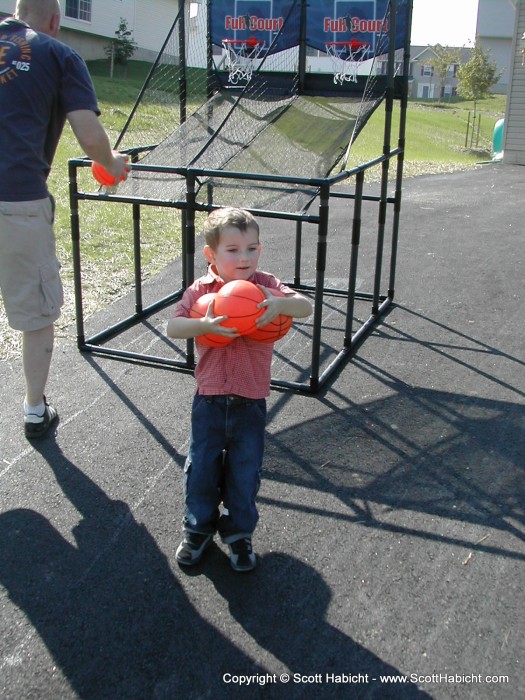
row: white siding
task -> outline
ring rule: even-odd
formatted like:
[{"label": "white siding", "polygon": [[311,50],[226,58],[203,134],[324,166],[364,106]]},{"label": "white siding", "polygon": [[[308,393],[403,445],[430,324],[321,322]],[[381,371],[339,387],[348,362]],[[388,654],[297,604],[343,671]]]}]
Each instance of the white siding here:
[{"label": "white siding", "polygon": [[491,88],[491,91],[503,94],[507,93],[510,73],[511,75],[511,53],[512,39],[492,39],[480,38],[479,43],[484,51],[490,51],[490,62],[495,61],[497,65],[498,74],[501,74],[497,84]]},{"label": "white siding", "polygon": [[[86,34],[86,40],[91,36],[103,38],[101,46],[109,39],[114,38],[121,17],[126,20],[128,29],[133,32],[133,38],[141,50],[138,54],[147,55],[153,60],[157,55],[176,16],[179,6],[179,0],[92,0],[92,14],[90,22],[68,18],[64,16],[65,1],[62,2],[62,28]],[[0,13],[11,14],[14,10],[16,0],[0,0]],[[62,39],[70,43],[73,35],[67,31]],[[203,4],[200,12],[206,12]],[[90,59],[94,56],[83,56]]]},{"label": "white siding", "polygon": [[[129,29],[133,30],[135,8],[136,0],[92,0],[92,9],[91,22],[87,22],[70,18],[64,16],[64,11],[65,3],[62,3],[62,27],[110,38],[114,37],[121,17],[126,20]],[[145,1],[149,4],[148,0]]]},{"label": "white siding", "polygon": [[12,15],[14,11],[16,0],[0,0],[0,13],[7,15]]},{"label": "white siding", "polygon": [[476,36],[480,36],[490,38],[502,38],[511,39],[514,25],[515,9],[512,0],[479,0],[476,32]]},{"label": "white siding", "polygon": [[106,37],[113,38],[121,17],[126,20],[128,29],[133,32],[132,38],[139,45],[135,58],[155,59],[178,12],[179,0],[92,0],[92,23],[63,18],[62,27]]},{"label": "white siding", "polygon": [[497,93],[507,93],[509,78],[511,70],[511,50],[516,12],[513,0],[479,0],[476,33],[476,41],[484,51],[490,51],[490,58],[497,63],[499,73],[503,72],[497,84],[491,90]]},{"label": "white siding", "polygon": [[[179,5],[178,0],[141,0],[136,3],[136,8],[134,38],[141,48],[154,52],[155,56],[159,52],[166,37],[177,15]],[[205,12],[204,5],[199,10]]]},{"label": "white siding", "polygon": [[515,32],[514,33],[512,70],[505,123],[505,128],[503,144],[504,152],[504,162],[509,163],[525,165],[525,66],[522,65],[523,57],[521,50],[521,38],[525,31],[525,0],[518,0]]}]

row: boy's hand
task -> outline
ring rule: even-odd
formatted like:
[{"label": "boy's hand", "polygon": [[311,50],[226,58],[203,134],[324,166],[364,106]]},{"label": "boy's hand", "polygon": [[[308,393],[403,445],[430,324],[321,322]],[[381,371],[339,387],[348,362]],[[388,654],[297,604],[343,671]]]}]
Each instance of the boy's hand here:
[{"label": "boy's hand", "polygon": [[223,321],[227,320],[228,316],[214,316],[214,302],[212,298],[209,304],[205,316],[200,321],[200,323],[204,324],[205,328],[200,335],[214,334],[234,338],[240,337],[235,328],[227,327],[220,325]]},{"label": "boy's hand", "polygon": [[258,308],[266,308],[265,313],[260,316],[256,321],[257,327],[263,327],[274,320],[278,315],[288,316],[295,318],[304,318],[310,315],[313,309],[312,304],[309,299],[297,292],[285,294],[279,290],[266,288],[261,285],[256,285],[262,290],[265,295],[266,299],[258,304]]},{"label": "boy's hand", "polygon": [[256,285],[262,290],[266,297],[266,299],[258,304],[258,308],[266,308],[265,313],[257,319],[256,323],[257,327],[263,327],[271,322],[280,315],[282,302],[284,297],[275,296],[269,289],[261,285]]}]

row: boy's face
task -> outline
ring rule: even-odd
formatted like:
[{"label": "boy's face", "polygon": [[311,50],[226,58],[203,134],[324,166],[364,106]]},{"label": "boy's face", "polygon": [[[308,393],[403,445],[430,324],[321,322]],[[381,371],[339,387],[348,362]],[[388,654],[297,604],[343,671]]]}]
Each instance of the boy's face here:
[{"label": "boy's face", "polygon": [[214,263],[221,278],[226,282],[234,280],[247,280],[256,272],[261,250],[256,229],[249,228],[244,232],[233,226],[228,226],[221,233],[220,239],[216,251],[206,245],[204,249],[205,257],[209,263]]}]

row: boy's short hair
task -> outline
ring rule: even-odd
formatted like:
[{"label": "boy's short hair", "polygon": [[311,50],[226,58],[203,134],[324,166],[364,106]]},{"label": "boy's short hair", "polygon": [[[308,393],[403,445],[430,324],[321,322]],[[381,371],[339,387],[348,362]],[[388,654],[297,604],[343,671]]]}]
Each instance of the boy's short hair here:
[{"label": "boy's short hair", "polygon": [[242,233],[250,228],[255,230],[259,239],[259,224],[253,215],[248,211],[232,207],[224,207],[212,211],[209,215],[204,226],[204,235],[206,244],[212,249],[216,250],[220,240],[221,233],[226,227],[231,226],[238,228]]}]

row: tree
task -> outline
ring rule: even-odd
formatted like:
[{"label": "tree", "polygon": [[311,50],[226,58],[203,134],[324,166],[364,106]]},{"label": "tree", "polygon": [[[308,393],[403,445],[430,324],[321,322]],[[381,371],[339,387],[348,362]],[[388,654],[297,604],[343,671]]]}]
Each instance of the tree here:
[{"label": "tree", "polygon": [[490,88],[497,83],[503,72],[497,73],[497,63],[490,60],[490,50],[484,51],[480,45],[476,44],[472,51],[471,59],[459,67],[458,74],[458,79],[457,92],[466,99],[476,101],[484,98],[488,96],[490,92]]},{"label": "tree", "polygon": [[481,116],[476,114],[477,101],[489,96],[490,92],[490,87],[497,83],[503,72],[497,73],[497,63],[490,60],[490,50],[484,51],[480,45],[476,44],[472,51],[471,58],[458,69],[458,81],[457,92],[466,99],[474,101],[472,125],[470,127],[470,112],[469,115],[469,123],[467,123],[467,131],[465,145],[468,146],[469,136],[469,129],[471,128],[470,146],[472,147],[477,120],[478,135]]},{"label": "tree", "polygon": [[449,75],[450,67],[460,63],[460,53],[458,49],[448,47],[444,47],[439,44],[437,44],[432,47],[432,55],[424,61],[431,66],[439,84],[439,100],[443,94],[447,78]]},{"label": "tree", "polygon": [[129,58],[133,55],[137,47],[136,43],[132,37],[132,31],[128,29],[126,20],[121,17],[118,28],[115,32],[116,38],[112,40],[110,44],[105,47],[106,54],[110,59],[112,64],[118,64],[126,66]]}]

